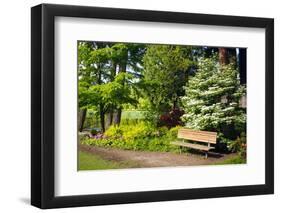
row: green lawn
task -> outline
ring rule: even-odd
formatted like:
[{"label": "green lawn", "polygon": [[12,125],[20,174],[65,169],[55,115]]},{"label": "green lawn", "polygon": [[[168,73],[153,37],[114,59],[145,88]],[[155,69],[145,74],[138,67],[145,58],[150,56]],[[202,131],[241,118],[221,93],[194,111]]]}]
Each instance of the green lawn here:
[{"label": "green lawn", "polygon": [[217,163],[215,163],[215,165],[219,165],[232,164],[244,164],[246,163],[246,159],[244,159],[237,155],[238,156],[234,156],[221,162]]},{"label": "green lawn", "polygon": [[79,158],[78,163],[79,165],[78,170],[96,170],[113,169],[128,168],[137,167],[136,165],[130,162],[116,162],[103,159],[101,157],[85,152],[79,151]]},{"label": "green lawn", "polygon": [[144,119],[144,115],[145,111],[135,110],[123,110],[122,113],[122,119]]}]

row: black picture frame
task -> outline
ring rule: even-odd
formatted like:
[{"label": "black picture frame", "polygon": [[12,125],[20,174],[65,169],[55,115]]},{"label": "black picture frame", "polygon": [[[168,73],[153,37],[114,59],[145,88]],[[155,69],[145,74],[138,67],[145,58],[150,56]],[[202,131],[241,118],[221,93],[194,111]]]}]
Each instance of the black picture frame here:
[{"label": "black picture frame", "polygon": [[[268,194],[274,193],[274,20],[269,18],[262,18],[216,15],[155,11],[94,7],[42,4],[31,8],[31,204],[37,207],[45,209],[52,208],[114,204],[148,202],[176,200],[206,198]],[[264,28],[266,33],[265,63],[265,116],[265,184],[257,185],[235,186],[216,187],[212,188],[184,189],[156,191],[102,194],[63,196],[57,197],[54,195],[55,183],[54,179],[55,175],[54,166],[54,149],[55,115],[54,106],[55,102],[54,97],[55,93],[54,76],[54,21],[57,16],[71,17],[142,21],[151,22],[174,23],[191,24]]]}]

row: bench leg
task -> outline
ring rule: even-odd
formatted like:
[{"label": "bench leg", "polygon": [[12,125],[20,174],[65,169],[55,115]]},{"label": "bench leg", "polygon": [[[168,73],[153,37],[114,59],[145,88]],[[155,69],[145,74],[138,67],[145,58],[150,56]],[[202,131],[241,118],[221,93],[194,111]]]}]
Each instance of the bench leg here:
[{"label": "bench leg", "polygon": [[205,152],[205,159],[209,158],[208,157],[208,152]]}]

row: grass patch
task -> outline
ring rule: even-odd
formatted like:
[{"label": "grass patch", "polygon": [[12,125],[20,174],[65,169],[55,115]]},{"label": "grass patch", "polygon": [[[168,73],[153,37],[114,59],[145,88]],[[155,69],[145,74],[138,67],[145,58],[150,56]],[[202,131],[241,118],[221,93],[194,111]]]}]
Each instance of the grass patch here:
[{"label": "grass patch", "polygon": [[106,160],[96,155],[91,154],[86,152],[80,151],[79,150],[78,170],[98,170],[113,169],[130,168],[137,167],[137,165],[132,162],[117,162]]},{"label": "grass patch", "polygon": [[215,165],[219,165],[232,164],[244,164],[246,163],[246,159],[242,158],[241,156],[237,155],[238,156],[234,156],[221,162],[217,163],[215,163]]},{"label": "grass patch", "polygon": [[123,110],[122,113],[122,115],[121,119],[144,119],[144,115],[145,111],[135,110]]}]

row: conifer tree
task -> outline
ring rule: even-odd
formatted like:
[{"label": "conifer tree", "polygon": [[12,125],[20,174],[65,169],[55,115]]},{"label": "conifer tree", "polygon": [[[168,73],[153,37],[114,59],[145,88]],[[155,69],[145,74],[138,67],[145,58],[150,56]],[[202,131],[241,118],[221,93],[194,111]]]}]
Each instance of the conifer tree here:
[{"label": "conifer tree", "polygon": [[182,117],[182,119],[185,123],[186,127],[194,129],[214,131],[218,132],[222,139],[235,139],[241,132],[245,132],[246,128],[246,110],[239,107],[239,101],[242,95],[245,94],[245,87],[240,85],[239,78],[239,73],[233,64],[222,65],[218,61],[218,56],[215,55],[209,58],[201,58],[198,63],[198,69],[195,75],[190,78],[185,89],[185,96],[182,97],[181,100],[185,113]]}]

